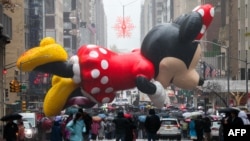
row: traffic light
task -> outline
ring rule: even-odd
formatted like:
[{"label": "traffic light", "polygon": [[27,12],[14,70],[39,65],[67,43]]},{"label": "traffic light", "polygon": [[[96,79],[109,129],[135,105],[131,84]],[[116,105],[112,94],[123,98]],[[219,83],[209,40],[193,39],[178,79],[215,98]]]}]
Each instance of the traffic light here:
[{"label": "traffic light", "polygon": [[26,108],[27,104],[26,106],[26,101],[22,101],[22,111],[26,111]]},{"label": "traffic light", "polygon": [[8,89],[5,89],[5,98],[8,98]]},{"label": "traffic light", "polygon": [[15,86],[15,92],[21,92],[21,85],[18,81],[14,86]]},{"label": "traffic light", "polygon": [[10,92],[21,92],[21,84],[16,80],[12,80],[10,83]]},{"label": "traffic light", "polygon": [[15,84],[16,80],[11,80],[10,84],[9,82],[10,86],[10,92],[15,92]]}]

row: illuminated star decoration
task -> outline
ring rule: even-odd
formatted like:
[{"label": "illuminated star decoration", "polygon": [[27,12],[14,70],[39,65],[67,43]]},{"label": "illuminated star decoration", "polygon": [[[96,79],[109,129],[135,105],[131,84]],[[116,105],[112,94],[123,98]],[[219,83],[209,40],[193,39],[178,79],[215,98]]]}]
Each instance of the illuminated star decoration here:
[{"label": "illuminated star decoration", "polygon": [[120,38],[125,38],[125,37],[129,38],[131,36],[131,32],[135,27],[131,22],[131,20],[129,16],[127,17],[123,17],[125,18],[119,17],[118,16],[117,21],[113,28],[117,31],[117,37]]}]

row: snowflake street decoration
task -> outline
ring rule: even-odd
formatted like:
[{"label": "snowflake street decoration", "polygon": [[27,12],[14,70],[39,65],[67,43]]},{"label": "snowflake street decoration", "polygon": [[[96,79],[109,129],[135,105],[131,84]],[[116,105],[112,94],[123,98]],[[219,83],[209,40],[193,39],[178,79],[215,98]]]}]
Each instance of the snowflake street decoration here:
[{"label": "snowflake street decoration", "polygon": [[117,31],[117,34],[118,38],[123,38],[128,37],[128,39],[131,35],[131,31],[136,27],[131,23],[131,20],[129,16],[127,17],[123,17],[125,18],[119,17],[118,16],[117,21],[113,28]]}]

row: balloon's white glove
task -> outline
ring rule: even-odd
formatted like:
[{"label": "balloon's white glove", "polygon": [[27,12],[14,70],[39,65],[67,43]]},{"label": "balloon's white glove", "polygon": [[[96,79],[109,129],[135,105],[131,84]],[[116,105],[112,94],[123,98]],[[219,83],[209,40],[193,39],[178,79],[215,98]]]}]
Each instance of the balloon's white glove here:
[{"label": "balloon's white glove", "polygon": [[148,95],[148,96],[154,105],[154,106],[158,108],[162,108],[164,105],[166,98],[166,92],[164,88],[160,82],[156,81],[153,81],[155,82],[151,82],[155,84],[156,88],[156,90],[155,94],[151,95]]}]

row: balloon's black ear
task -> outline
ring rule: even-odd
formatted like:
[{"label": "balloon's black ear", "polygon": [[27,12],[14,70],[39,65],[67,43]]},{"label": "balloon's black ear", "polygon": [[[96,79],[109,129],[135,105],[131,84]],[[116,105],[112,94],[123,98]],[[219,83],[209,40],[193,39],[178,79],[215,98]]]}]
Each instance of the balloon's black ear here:
[{"label": "balloon's black ear", "polygon": [[179,34],[179,40],[182,42],[189,42],[194,40],[200,32],[202,27],[203,22],[202,21],[202,17],[199,13],[195,12],[191,12],[193,13],[183,15],[177,18],[173,23],[180,25]]}]

